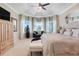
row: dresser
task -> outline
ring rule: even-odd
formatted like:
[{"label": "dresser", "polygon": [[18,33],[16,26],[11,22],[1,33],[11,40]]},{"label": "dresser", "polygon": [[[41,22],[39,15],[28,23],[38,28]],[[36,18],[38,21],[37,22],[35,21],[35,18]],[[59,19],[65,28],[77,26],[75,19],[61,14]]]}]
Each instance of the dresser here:
[{"label": "dresser", "polygon": [[12,48],[14,43],[13,42],[13,26],[11,22],[9,21],[7,21],[0,19],[0,55],[2,55],[7,52],[10,48]]}]

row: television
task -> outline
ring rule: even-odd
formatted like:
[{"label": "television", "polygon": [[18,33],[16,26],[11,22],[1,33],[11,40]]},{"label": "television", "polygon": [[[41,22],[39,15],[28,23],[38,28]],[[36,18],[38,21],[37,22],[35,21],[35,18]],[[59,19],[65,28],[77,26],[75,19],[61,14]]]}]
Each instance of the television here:
[{"label": "television", "polygon": [[10,12],[9,12],[1,7],[0,8],[0,19],[1,19],[5,20],[10,21]]}]

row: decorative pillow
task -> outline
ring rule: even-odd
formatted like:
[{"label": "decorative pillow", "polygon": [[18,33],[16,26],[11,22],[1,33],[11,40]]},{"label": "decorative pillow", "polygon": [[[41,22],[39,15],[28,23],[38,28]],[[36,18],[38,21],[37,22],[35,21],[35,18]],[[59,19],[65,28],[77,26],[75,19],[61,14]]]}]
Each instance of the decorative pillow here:
[{"label": "decorative pillow", "polygon": [[66,29],[66,31],[72,31],[72,29]]},{"label": "decorative pillow", "polygon": [[73,35],[71,36],[75,37],[79,37],[79,29],[72,29]]},{"label": "decorative pillow", "polygon": [[72,33],[71,29],[66,29],[66,32],[65,30],[64,35],[72,36],[73,31]]},{"label": "decorative pillow", "polygon": [[60,34],[63,34],[65,30],[66,29],[61,29],[60,32]]}]

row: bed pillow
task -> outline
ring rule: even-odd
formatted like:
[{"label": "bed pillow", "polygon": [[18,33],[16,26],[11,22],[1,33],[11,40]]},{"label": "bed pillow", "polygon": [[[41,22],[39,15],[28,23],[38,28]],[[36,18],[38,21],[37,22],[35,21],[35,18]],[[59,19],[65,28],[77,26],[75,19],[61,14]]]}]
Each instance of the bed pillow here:
[{"label": "bed pillow", "polygon": [[66,29],[66,32],[65,30],[64,35],[72,36],[73,31],[72,33],[71,29]]},{"label": "bed pillow", "polygon": [[60,34],[63,34],[65,30],[66,29],[61,29],[60,32]]},{"label": "bed pillow", "polygon": [[65,30],[71,32],[73,30],[71,29],[67,29]]},{"label": "bed pillow", "polygon": [[75,29],[72,29],[73,34],[71,35],[74,37],[79,37],[79,30]]}]

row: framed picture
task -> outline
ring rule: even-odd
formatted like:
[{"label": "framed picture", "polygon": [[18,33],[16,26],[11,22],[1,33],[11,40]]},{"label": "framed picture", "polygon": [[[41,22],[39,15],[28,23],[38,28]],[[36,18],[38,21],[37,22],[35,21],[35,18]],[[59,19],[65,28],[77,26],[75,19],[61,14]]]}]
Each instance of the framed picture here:
[{"label": "framed picture", "polygon": [[12,17],[11,16],[11,21],[13,24],[13,31],[16,32],[17,32],[17,19]]},{"label": "framed picture", "polygon": [[66,24],[68,24],[68,21],[69,17],[67,16],[66,15],[65,20]]},{"label": "framed picture", "polygon": [[77,19],[79,19],[79,16],[77,16]]},{"label": "framed picture", "polygon": [[72,17],[72,21],[74,21],[74,17]]}]

